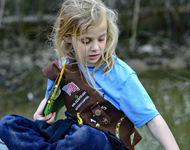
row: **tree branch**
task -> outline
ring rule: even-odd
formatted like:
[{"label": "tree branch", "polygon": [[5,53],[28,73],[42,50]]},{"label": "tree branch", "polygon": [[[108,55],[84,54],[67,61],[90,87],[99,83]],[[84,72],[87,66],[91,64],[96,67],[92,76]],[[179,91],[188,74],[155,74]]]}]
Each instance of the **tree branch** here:
[{"label": "tree branch", "polygon": [[3,16],[4,8],[5,4],[5,0],[1,0],[0,3],[1,1],[0,6],[0,27],[1,25],[1,24]]},{"label": "tree branch", "polygon": [[50,14],[47,14],[42,16],[38,15],[31,15],[20,17],[22,16],[14,16],[4,17],[2,21],[3,23],[8,24],[15,23],[19,23],[21,21],[25,23],[39,23],[37,22],[42,21],[49,22],[47,21],[52,22],[50,21],[54,20],[55,16]]},{"label": "tree branch", "polygon": [[130,40],[130,50],[132,50],[132,52],[135,48],[136,41],[137,29],[139,15],[140,5],[140,0],[135,0],[134,13],[132,21],[132,26],[131,33],[132,31],[132,36]]},{"label": "tree branch", "polygon": [[182,114],[178,116],[174,117],[173,116],[173,121],[175,121],[180,118],[190,115],[190,111],[189,113]]}]

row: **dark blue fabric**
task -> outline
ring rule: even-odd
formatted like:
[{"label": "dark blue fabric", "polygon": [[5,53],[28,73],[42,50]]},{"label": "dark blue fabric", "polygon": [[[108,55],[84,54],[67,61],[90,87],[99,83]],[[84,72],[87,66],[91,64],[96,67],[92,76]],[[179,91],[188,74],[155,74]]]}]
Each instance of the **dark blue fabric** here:
[{"label": "dark blue fabric", "polygon": [[52,150],[56,148],[56,144],[50,144],[44,141],[44,138],[42,138],[38,131],[38,129],[35,124],[35,123],[23,117],[15,115],[8,115],[1,119],[0,124],[0,137],[5,143],[9,150],[44,150]]},{"label": "dark blue fabric", "polygon": [[63,139],[65,135],[70,128],[74,123],[71,119],[67,119],[63,120],[59,120],[52,125],[49,124],[45,122],[40,120],[36,120],[35,123],[38,129],[40,134],[44,137],[45,141],[47,141],[49,143],[53,143],[59,140],[59,139]]},{"label": "dark blue fabric", "polygon": [[[5,143],[9,149],[10,150],[60,150],[64,149],[69,150],[112,150],[112,147],[110,142],[103,132],[100,131],[85,125],[81,125],[73,124],[69,129],[66,134],[63,138],[51,143],[46,142],[46,140],[52,140],[51,138],[49,139],[47,137],[53,135],[54,137],[58,135],[58,131],[60,131],[61,125],[64,122],[60,121],[57,125],[51,127],[47,124],[40,121],[37,124],[41,124],[37,128],[36,123],[28,119],[20,116],[14,115],[9,115],[4,117],[3,117],[1,121],[0,122],[0,137]],[[53,133],[49,134],[45,134],[47,135],[46,139],[41,135],[43,131],[49,131]],[[43,125],[47,126],[47,128],[46,129]],[[56,129],[51,129],[51,128],[55,128]],[[39,130],[44,129],[41,131]],[[58,129],[57,131],[55,130]]]},{"label": "dark blue fabric", "polygon": [[106,131],[104,132],[107,137],[111,143],[112,145],[113,150],[128,150],[124,148],[120,140],[116,137],[110,134],[109,131]]},{"label": "dark blue fabric", "polygon": [[59,140],[59,139],[63,139],[65,135],[70,128],[73,124],[77,124],[77,122],[75,118],[67,111],[66,110],[65,114],[67,117],[67,119],[63,120],[61,119],[57,121],[52,125],[51,125],[44,121],[38,120],[35,121],[36,127],[38,128],[39,132],[45,140],[46,141],[49,143],[53,143]]}]

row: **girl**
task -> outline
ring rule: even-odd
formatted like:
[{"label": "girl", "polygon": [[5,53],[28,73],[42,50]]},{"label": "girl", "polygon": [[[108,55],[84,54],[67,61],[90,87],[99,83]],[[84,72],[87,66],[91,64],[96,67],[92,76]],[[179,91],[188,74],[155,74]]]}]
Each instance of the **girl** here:
[{"label": "girl", "polygon": [[[141,137],[133,126],[139,127],[138,128],[146,124],[155,137],[166,150],[177,150],[179,149],[173,136],[164,120],[156,109],[150,98],[138,79],[136,73],[126,64],[115,55],[115,50],[118,40],[117,13],[109,9],[103,4],[101,0],[67,0],[63,4],[59,15],[55,24],[55,34],[54,38],[55,46],[59,59],[54,61],[43,70],[44,74],[49,78],[48,81],[46,95],[40,104],[34,115],[34,122],[20,116],[12,115],[5,116],[0,123],[1,132],[0,137],[5,143],[10,150],[17,149],[26,150],[49,149],[63,149],[74,150],[79,149],[84,150],[99,149],[104,150],[121,149],[134,149],[134,145],[137,144]],[[65,92],[64,99],[67,110],[66,114],[67,119],[55,122],[56,113],[50,113],[44,117],[44,108],[56,77],[59,73],[64,63],[67,63],[63,78],[67,81],[61,90]],[[77,117],[82,121],[84,125],[80,125],[77,121]]]}]

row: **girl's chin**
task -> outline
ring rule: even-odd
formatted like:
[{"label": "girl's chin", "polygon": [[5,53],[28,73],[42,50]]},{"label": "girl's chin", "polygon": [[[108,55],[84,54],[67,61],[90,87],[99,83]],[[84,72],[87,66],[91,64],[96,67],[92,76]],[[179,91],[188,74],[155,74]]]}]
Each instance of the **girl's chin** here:
[{"label": "girl's chin", "polygon": [[87,62],[87,66],[96,66],[98,63],[98,61],[96,60],[91,60]]}]

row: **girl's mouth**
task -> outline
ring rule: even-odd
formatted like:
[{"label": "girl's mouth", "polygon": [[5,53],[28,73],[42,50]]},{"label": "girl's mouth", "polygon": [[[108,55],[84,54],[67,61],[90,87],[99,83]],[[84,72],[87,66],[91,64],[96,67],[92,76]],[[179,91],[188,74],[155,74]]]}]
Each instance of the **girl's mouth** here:
[{"label": "girl's mouth", "polygon": [[89,58],[93,60],[97,59],[99,55],[97,54],[95,55],[89,55]]}]

